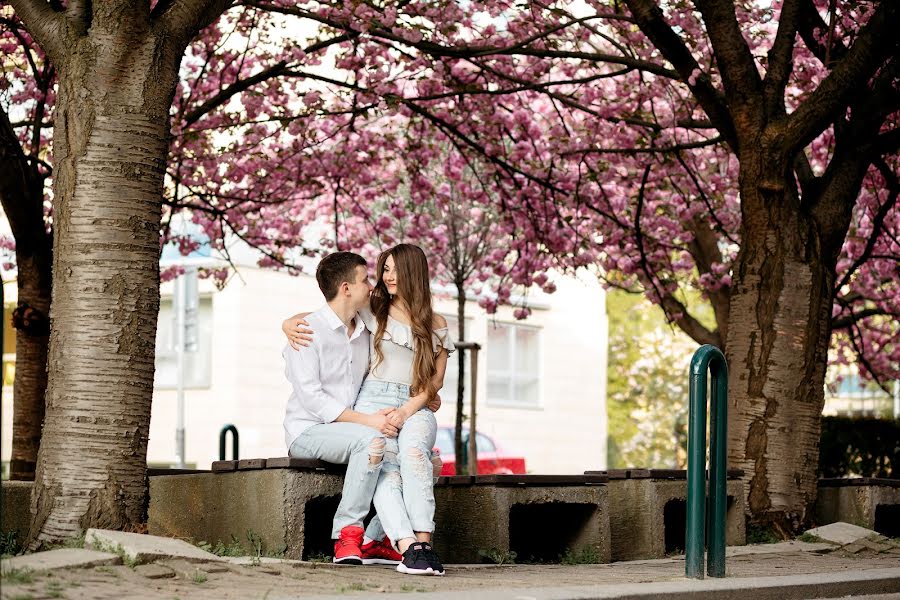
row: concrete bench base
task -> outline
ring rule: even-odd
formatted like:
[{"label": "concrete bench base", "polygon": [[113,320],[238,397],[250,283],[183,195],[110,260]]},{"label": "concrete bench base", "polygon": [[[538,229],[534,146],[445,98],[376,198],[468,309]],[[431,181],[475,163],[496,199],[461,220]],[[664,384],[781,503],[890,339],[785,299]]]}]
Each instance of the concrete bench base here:
[{"label": "concrete bench base", "polygon": [[585,562],[607,563],[610,559],[610,539],[608,499],[605,477],[486,476],[482,477],[443,478],[435,488],[437,530],[434,541],[436,550],[446,563],[502,562],[513,559],[518,562],[557,562],[565,555],[575,556]]},{"label": "concrete bench base", "polygon": [[151,535],[170,536],[212,543],[222,542],[228,544],[236,540],[249,551],[258,539],[263,553],[284,553],[289,558],[301,559],[320,554],[332,554],[330,543],[331,523],[342,491],[343,477],[337,474],[283,469],[262,469],[227,473],[160,476],[151,478],[148,530]]},{"label": "concrete bench base", "polygon": [[828,524],[836,522],[845,522],[871,529],[889,537],[900,537],[900,479],[862,478],[852,479],[820,479],[816,508],[816,517],[820,524]]},{"label": "concrete bench base", "polygon": [[[477,562],[507,559],[512,551],[522,559],[557,561],[567,550],[600,562],[609,562],[609,520],[604,477],[485,476],[479,477],[442,478],[435,490],[437,508],[435,546],[445,562]],[[264,552],[285,552],[286,557],[302,559],[332,553],[330,529],[343,484],[342,474],[319,469],[275,468],[249,462],[244,470],[152,477],[150,483],[149,533],[215,543],[230,543],[236,538],[245,548],[258,541]],[[254,541],[247,540],[250,531]]]},{"label": "concrete bench base", "polygon": [[[611,544],[611,559],[615,561],[661,558],[670,553],[683,551],[685,543],[687,483],[684,471],[666,470],[626,469],[608,471]],[[742,482],[738,479],[730,479],[726,484],[727,501],[726,520],[726,545],[746,545],[745,521]]]}]

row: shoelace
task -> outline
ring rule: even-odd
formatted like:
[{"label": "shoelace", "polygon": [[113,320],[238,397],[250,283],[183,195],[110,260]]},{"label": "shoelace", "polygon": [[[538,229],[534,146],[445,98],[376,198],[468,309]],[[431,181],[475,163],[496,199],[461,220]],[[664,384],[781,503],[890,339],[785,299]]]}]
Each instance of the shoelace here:
[{"label": "shoelace", "polygon": [[338,543],[343,547],[350,545],[355,545],[353,541],[349,539],[342,538],[338,538]]}]

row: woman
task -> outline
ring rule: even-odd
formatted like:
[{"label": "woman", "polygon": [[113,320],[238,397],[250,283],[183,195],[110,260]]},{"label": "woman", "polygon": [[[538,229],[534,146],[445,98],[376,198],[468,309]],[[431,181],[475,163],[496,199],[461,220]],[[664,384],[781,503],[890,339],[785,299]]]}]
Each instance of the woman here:
[{"label": "woman", "polygon": [[[404,573],[444,575],[444,569],[430,543],[433,531],[435,506],[433,489],[431,451],[435,442],[437,426],[434,414],[425,407],[442,386],[448,356],[454,349],[444,317],[433,313],[428,265],[424,252],[416,245],[400,244],[382,253],[377,262],[376,274],[377,282],[370,298],[370,310],[359,311],[370,333],[370,369],[357,398],[354,410],[369,414],[390,408],[392,423],[401,430],[397,439],[387,439],[382,470],[374,499],[375,507],[388,536],[403,556],[397,570]],[[288,335],[297,330],[300,319],[294,318],[285,322],[284,329]]]}]

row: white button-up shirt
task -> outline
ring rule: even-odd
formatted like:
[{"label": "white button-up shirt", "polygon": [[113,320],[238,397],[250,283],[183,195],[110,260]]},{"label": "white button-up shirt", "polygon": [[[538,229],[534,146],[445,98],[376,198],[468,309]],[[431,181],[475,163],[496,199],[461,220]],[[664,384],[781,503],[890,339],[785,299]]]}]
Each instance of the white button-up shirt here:
[{"label": "white button-up shirt", "polygon": [[295,351],[289,344],[283,351],[286,367],[285,374],[293,389],[288,401],[284,426],[286,443],[289,449],[295,439],[312,425],[333,422],[345,409],[352,408],[368,369],[370,341],[368,333],[360,316],[356,314],[354,331],[348,337],[348,329],[330,306],[326,305],[305,317],[314,333],[310,345]]}]

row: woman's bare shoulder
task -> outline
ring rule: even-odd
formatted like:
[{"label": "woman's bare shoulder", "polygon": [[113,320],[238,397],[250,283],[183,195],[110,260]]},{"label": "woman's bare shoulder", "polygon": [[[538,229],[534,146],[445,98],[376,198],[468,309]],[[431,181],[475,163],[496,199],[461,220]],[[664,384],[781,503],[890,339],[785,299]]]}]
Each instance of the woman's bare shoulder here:
[{"label": "woman's bare shoulder", "polygon": [[432,320],[432,329],[438,329],[447,328],[448,324],[446,319],[444,316],[434,312]]}]

